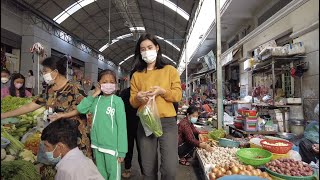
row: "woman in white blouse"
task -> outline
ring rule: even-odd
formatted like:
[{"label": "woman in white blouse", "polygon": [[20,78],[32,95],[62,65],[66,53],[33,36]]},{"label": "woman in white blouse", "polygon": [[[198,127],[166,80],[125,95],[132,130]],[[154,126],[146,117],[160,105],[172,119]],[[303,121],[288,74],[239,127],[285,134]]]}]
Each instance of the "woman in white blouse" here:
[{"label": "woman in white blouse", "polygon": [[34,91],[33,91],[35,87],[35,77],[33,75],[33,71],[31,70],[28,71],[28,76],[26,78],[25,86],[28,91],[31,92],[34,96]]}]

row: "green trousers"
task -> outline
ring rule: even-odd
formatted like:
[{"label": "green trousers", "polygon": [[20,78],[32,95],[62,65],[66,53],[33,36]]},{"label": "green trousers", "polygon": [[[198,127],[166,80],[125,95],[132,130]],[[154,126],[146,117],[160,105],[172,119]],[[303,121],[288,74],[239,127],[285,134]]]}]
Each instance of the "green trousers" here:
[{"label": "green trousers", "polygon": [[97,167],[102,176],[106,179],[104,180],[121,180],[121,165],[118,161],[117,157],[111,155],[106,153],[101,152],[96,149],[93,149],[94,154],[96,162]]}]

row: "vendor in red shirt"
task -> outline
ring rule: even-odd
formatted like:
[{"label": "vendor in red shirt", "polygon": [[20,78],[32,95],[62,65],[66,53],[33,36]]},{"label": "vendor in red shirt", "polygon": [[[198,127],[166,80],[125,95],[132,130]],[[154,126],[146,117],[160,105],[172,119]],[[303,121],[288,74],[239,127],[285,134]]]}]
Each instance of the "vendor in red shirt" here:
[{"label": "vendor in red shirt", "polygon": [[178,143],[179,143],[178,149],[179,159],[179,163],[183,165],[189,166],[190,164],[187,160],[192,157],[194,152],[195,148],[202,148],[211,151],[211,147],[207,144],[203,142],[201,144],[198,139],[199,132],[195,127],[193,124],[197,122],[199,115],[199,109],[195,106],[190,106],[187,110],[187,114],[186,118],[180,121],[178,125],[178,131],[179,139]]}]

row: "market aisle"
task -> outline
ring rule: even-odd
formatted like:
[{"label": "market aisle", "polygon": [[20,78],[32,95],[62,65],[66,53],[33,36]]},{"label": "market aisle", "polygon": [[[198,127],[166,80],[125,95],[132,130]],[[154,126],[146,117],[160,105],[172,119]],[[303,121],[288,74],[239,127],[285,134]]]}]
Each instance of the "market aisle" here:
[{"label": "market aisle", "polygon": [[[193,165],[189,166],[185,166],[179,165],[176,180],[200,180],[204,179],[202,177],[203,175],[202,170],[196,158],[195,159],[191,164]],[[137,151],[135,147],[134,149],[133,159],[132,166],[133,176],[130,178],[122,178],[122,180],[141,180],[142,178],[140,171],[139,165],[138,164]],[[122,165],[122,169],[124,169],[124,165]]]}]

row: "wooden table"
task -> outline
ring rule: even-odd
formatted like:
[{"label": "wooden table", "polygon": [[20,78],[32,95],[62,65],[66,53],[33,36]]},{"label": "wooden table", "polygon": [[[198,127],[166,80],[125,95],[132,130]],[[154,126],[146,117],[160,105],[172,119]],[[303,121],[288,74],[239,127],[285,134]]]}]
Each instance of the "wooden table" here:
[{"label": "wooden table", "polygon": [[234,130],[235,131],[238,132],[245,136],[245,137],[249,135],[259,134],[260,135],[274,135],[278,133],[279,132],[273,131],[252,131],[254,132],[249,131],[245,131],[237,128],[233,125],[228,125],[229,127],[229,134],[232,134]]}]

